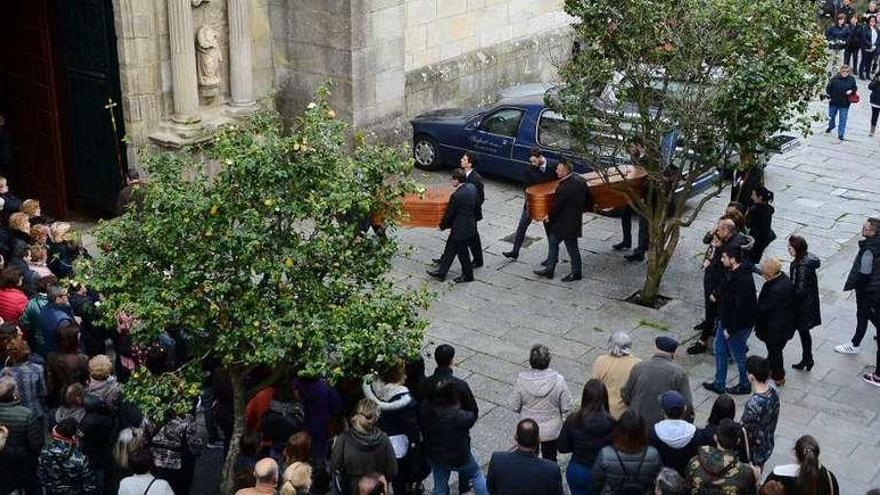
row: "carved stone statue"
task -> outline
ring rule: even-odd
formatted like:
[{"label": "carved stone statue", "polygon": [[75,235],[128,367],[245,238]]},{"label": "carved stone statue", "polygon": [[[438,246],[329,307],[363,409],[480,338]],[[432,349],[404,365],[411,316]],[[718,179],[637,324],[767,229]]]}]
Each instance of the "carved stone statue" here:
[{"label": "carved stone statue", "polygon": [[198,80],[200,88],[200,93],[204,96],[216,96],[221,80],[219,73],[219,66],[222,61],[222,54],[218,43],[219,33],[208,25],[204,25],[199,28],[196,38],[196,45],[198,57]]}]

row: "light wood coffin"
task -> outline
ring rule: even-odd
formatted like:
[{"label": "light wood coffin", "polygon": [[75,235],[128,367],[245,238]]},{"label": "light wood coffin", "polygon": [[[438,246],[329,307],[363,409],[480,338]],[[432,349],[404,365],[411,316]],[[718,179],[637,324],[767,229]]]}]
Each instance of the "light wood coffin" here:
[{"label": "light wood coffin", "polygon": [[[600,174],[593,172],[582,175],[586,180],[594,201],[595,209],[599,210],[619,208],[627,205],[626,196],[620,191],[625,190],[624,180],[628,181],[631,187],[636,188],[640,194],[644,194],[647,173],[643,168],[629,165],[619,167],[619,172],[615,170],[609,171],[609,176],[607,182]],[[559,180],[533,185],[526,189],[526,198],[529,215],[534,220],[542,220],[548,216]]]}]

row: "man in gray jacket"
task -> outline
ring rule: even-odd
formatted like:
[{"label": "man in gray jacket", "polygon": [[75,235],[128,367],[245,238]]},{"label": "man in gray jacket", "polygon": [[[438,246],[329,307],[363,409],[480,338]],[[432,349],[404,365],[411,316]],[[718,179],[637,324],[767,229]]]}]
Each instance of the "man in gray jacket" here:
[{"label": "man in gray jacket", "polygon": [[679,343],[669,336],[660,336],[655,339],[655,354],[649,359],[636,364],[631,371],[629,379],[621,390],[621,396],[625,404],[632,410],[636,412],[644,419],[646,428],[650,431],[656,423],[664,419],[663,412],[658,398],[664,393],[670,390],[676,390],[683,396],[688,407],[692,406],[692,400],[688,376],[682,367],[673,361]]},{"label": "man in gray jacket", "polygon": [[514,386],[511,402],[512,409],[521,415],[521,419],[532,419],[538,424],[540,433],[540,450],[543,458],[555,462],[557,458],[557,441],[565,418],[571,410],[571,394],[563,376],[549,367],[551,359],[550,351],[546,346],[539,344],[532,347],[529,361],[532,369],[520,373]]}]

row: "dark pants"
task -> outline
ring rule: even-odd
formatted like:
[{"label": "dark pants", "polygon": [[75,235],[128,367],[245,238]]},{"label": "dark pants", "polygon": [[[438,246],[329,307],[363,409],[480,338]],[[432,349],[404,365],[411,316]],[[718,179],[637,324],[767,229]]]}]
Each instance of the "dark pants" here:
[{"label": "dark pants", "polygon": [[718,303],[711,301],[710,297],[709,297],[714,289],[714,284],[710,285],[706,277],[704,275],[704,320],[699,339],[705,343],[715,334],[715,328],[718,311]]},{"label": "dark pants", "polygon": [[873,299],[861,289],[856,291],[857,317],[857,323],[855,333],[852,339],[853,346],[859,347],[866,333],[867,327],[869,320],[874,326],[876,331],[880,331],[880,308],[878,304],[879,301]]},{"label": "dark pants", "polygon": [[810,332],[810,329],[802,329],[798,328],[797,332],[799,336],[802,348],[802,357],[801,361],[808,364],[813,363],[812,344],[812,340]]},{"label": "dark pants", "polygon": [[848,65],[852,68],[857,68],[859,59],[859,48],[847,48],[844,52],[844,63]]},{"label": "dark pants", "polygon": [[578,246],[578,242],[577,238],[567,239],[562,239],[551,233],[548,239],[549,247],[546,267],[551,273],[555,271],[555,268],[558,261],[559,251],[559,244],[564,242],[567,251],[571,259],[572,267],[572,274],[578,276],[582,276],[582,262]]},{"label": "dark pants", "polygon": [[451,266],[453,260],[456,254],[462,269],[462,275],[468,279],[473,279],[473,267],[469,253],[469,247],[473,245],[473,239],[458,240],[447,238],[443,254],[441,256],[441,262],[438,271],[445,276]]},{"label": "dark pants", "polygon": [[557,446],[557,440],[552,440],[550,441],[542,441],[540,445],[541,458],[557,463],[557,455],[558,451]]},{"label": "dark pants", "polygon": [[[524,202],[522,213],[514,236],[512,252],[517,257],[525,239],[527,230],[532,222],[532,220],[528,213],[527,205]],[[543,224],[545,232],[549,237],[546,224]]]},{"label": "dark pants", "polygon": [[767,359],[771,374],[771,378],[776,381],[780,380],[785,378],[785,372],[783,358],[783,350],[785,346],[786,342],[778,342],[774,343],[765,343],[768,351]]},{"label": "dark pants", "polygon": [[859,66],[859,76],[862,77],[869,78],[871,75],[871,71],[872,65],[874,58],[875,52],[873,51],[862,50],[861,54],[862,56],[861,64]]},{"label": "dark pants", "polygon": [[480,235],[478,231],[475,236],[469,240],[467,245],[470,251],[471,257],[473,261],[473,265],[479,266],[483,266],[483,255]]},{"label": "dark pants", "polygon": [[621,225],[623,233],[623,245],[632,246],[632,218],[635,214],[638,218],[638,232],[637,245],[634,254],[643,254],[647,251],[649,239],[648,227],[648,223],[646,219],[634,211],[631,207],[627,206],[621,214]]},{"label": "dark pants", "polygon": [[871,109],[871,124],[870,124],[872,129],[876,126],[878,118],[879,115],[880,117],[880,108],[872,106]]}]

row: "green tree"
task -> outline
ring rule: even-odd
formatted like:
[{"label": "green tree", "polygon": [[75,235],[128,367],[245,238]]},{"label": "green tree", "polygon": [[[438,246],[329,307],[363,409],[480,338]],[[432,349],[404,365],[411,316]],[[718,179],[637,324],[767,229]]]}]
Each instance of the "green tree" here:
[{"label": "green tree", "polygon": [[569,120],[578,145],[574,151],[584,156],[606,178],[625,164],[635,162],[648,171],[646,192],[626,182],[619,187],[635,210],[648,220],[650,237],[647,274],[640,296],[642,304],[652,304],[679,240],[680,228],[691,224],[704,204],[723,190],[721,182],[691,207],[686,205],[694,180],[716,169],[737,167],[744,172],[759,163],[760,154],[776,133],[794,128],[807,133],[806,108],[823,83],[824,41],[816,31],[815,12],[798,0],[682,0],[675,2],[652,0],[566,0],[565,11],[575,18],[574,30],[584,49],[560,71],[566,86],[547,101]]},{"label": "green tree", "polygon": [[[168,410],[186,411],[199,391],[199,360],[207,356],[218,359],[233,381],[235,427],[224,469],[225,492],[229,490],[244,424],[246,393],[242,377],[257,365],[279,368],[290,364],[303,374],[335,379],[373,369],[379,363],[418,352],[426,323],[418,316],[429,300],[425,292],[397,289],[385,275],[398,248],[392,237],[362,234],[359,224],[374,211],[384,211],[386,226],[392,228],[401,211],[401,197],[414,188],[406,178],[412,164],[395,149],[365,143],[361,136],[351,136],[326,103],[328,92],[325,87],[289,133],[273,111],[261,112],[244,125],[225,127],[208,146],[177,153],[158,153],[145,158],[151,178],[141,203],[119,218],[100,224],[96,230],[97,244],[104,253],[81,267],[85,282],[104,295],[103,308],[108,319],[123,312],[136,320],[132,333],[135,342],[150,343],[168,326],[189,329],[196,361],[178,371],[157,376],[140,369],[126,386],[126,396],[140,405],[148,417],[160,422]],[[207,172],[210,167],[220,168],[213,177]]]}]

